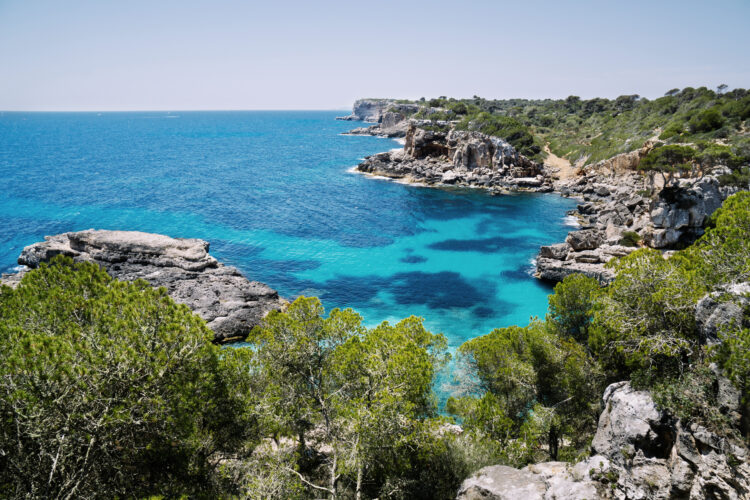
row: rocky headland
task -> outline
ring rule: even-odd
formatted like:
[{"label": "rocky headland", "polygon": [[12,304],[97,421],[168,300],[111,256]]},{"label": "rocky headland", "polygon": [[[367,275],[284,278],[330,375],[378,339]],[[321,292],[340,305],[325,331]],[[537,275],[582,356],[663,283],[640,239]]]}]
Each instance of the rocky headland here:
[{"label": "rocky headland", "polygon": [[[199,239],[172,238],[163,235],[131,231],[88,230],[45,237],[44,241],[25,247],[18,259],[19,264],[32,269],[60,254],[68,256],[79,262],[83,261],[97,263],[113,278],[124,281],[144,280],[156,287],[165,287],[172,299],[187,306],[206,321],[208,326],[215,333],[214,342],[221,343],[244,340],[252,329],[271,311],[281,309],[285,303],[275,290],[262,283],[248,280],[237,268],[221,264],[209,254],[209,243]],[[15,287],[27,270],[3,276],[2,283]]]},{"label": "rocky headland", "polygon": [[486,188],[498,192],[513,190],[523,190],[539,192],[549,192],[553,190],[550,176],[546,174],[544,165],[532,161],[520,154],[508,143],[499,138],[485,135],[475,131],[461,131],[452,129],[445,131],[425,129],[420,121],[412,120],[401,122],[406,124],[404,149],[381,153],[367,157],[357,168],[359,172],[435,186],[443,185]]},{"label": "rocky headland", "polygon": [[563,196],[579,198],[581,202],[571,214],[580,221],[581,230],[570,232],[565,242],[542,247],[536,259],[537,277],[554,283],[573,273],[581,273],[606,283],[613,279],[613,272],[604,265],[615,258],[624,256],[640,247],[650,247],[666,252],[687,246],[702,235],[706,221],[728,196],[737,191],[736,187],[721,186],[717,177],[726,171],[720,166],[706,176],[679,179],[665,188],[637,171],[638,163],[658,142],[648,140],[642,148],[584,167],[570,166],[565,173],[555,161],[537,162],[522,155],[509,143],[500,138],[469,130],[456,130],[455,123],[413,119],[407,116],[412,110],[397,106],[415,106],[394,101],[368,99],[355,102],[353,114],[345,119],[372,121],[376,124],[353,130],[349,133],[404,138],[403,148],[369,156],[355,168],[358,172],[436,187],[445,186],[481,188],[497,194],[515,191],[540,192],[556,192]]}]

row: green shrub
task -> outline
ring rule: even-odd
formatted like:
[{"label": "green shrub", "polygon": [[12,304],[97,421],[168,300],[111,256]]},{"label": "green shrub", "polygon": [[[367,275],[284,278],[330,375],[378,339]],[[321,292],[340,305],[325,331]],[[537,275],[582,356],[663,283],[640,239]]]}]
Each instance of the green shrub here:
[{"label": "green shrub", "polygon": [[556,285],[553,294],[549,296],[549,312],[546,319],[554,328],[558,334],[564,337],[570,337],[583,344],[588,344],[588,329],[593,317],[593,310],[597,296],[600,291],[599,281],[581,274],[572,274]]},{"label": "green shrub", "polygon": [[664,259],[659,251],[642,249],[611,263],[616,272],[616,278],[599,299],[589,334],[590,346],[600,358],[613,379],[623,380],[632,374],[644,380],[654,377],[679,373],[683,362],[696,352],[696,346],[699,341],[695,332],[694,306],[707,290],[693,273],[687,270],[673,259]]},{"label": "green shrub", "polygon": [[88,263],[74,264],[70,258],[60,256],[25,275],[16,290],[4,286],[0,292],[0,419],[3,423],[0,433],[0,490],[14,497],[54,498],[63,497],[142,497],[157,493],[169,496],[216,494],[218,453],[242,454],[246,444],[255,438],[257,429],[248,408],[250,378],[247,369],[249,350],[243,349],[224,351],[210,343],[213,336],[204,323],[185,306],[173,303],[164,289],[154,290],[146,282],[124,283],[112,279],[96,265]]},{"label": "green shrub", "polygon": [[721,114],[716,108],[710,108],[699,112],[690,119],[689,124],[690,130],[697,133],[704,132],[710,132],[719,129],[724,125],[725,121],[724,117]]},{"label": "green shrub", "polygon": [[640,236],[637,232],[631,231],[625,231],[622,236],[618,243],[621,245],[631,247],[637,247],[641,240]]}]

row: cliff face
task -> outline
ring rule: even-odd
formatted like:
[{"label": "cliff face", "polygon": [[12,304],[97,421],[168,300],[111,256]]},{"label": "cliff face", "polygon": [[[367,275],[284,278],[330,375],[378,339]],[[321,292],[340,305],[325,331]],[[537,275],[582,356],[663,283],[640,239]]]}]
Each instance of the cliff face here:
[{"label": "cliff face", "polygon": [[[269,311],[281,308],[284,302],[275,290],[262,283],[248,280],[236,268],[220,264],[208,253],[209,243],[203,240],[171,238],[163,235],[131,231],[88,230],[46,237],[44,241],[25,247],[18,260],[19,264],[34,268],[60,254],[70,256],[76,261],[86,261],[98,264],[113,278],[124,281],[145,280],[155,287],[165,287],[176,302],[185,304],[205,320],[215,334],[214,342],[242,341]],[[12,286],[21,279],[23,272],[16,275],[3,276],[3,282]]]},{"label": "cliff face", "polygon": [[[362,121],[373,123],[382,123],[388,109],[400,106],[406,106],[410,109],[416,110],[419,107],[415,105],[397,105],[394,100],[388,99],[360,99],[354,102],[352,114],[344,117],[338,117],[339,120]],[[389,119],[393,120],[394,116]]]},{"label": "cliff face", "polygon": [[403,150],[382,153],[368,157],[356,168],[362,172],[434,185],[439,184],[481,187],[499,189],[517,189],[521,188],[538,191],[552,191],[551,179],[547,175],[544,167],[522,156],[508,143],[499,138],[489,136],[473,131],[435,131],[423,128],[419,122],[410,119],[405,135],[405,144]]},{"label": "cliff face", "polygon": [[[557,190],[566,195],[582,197],[583,202],[577,206],[576,214],[582,222],[582,230],[569,233],[566,242],[541,248],[537,260],[537,276],[545,280],[560,281],[571,273],[582,273],[606,283],[614,279],[614,274],[603,265],[614,258],[628,254],[638,248],[632,240],[633,233],[643,246],[664,250],[682,247],[690,244],[703,234],[707,220],[726,198],[736,192],[736,188],[721,186],[715,175],[682,179],[662,190],[653,198],[646,193],[651,190],[646,178],[630,170],[620,171],[589,169],[585,175],[571,181],[555,183]],[[630,247],[621,244],[626,233],[631,233]]]}]

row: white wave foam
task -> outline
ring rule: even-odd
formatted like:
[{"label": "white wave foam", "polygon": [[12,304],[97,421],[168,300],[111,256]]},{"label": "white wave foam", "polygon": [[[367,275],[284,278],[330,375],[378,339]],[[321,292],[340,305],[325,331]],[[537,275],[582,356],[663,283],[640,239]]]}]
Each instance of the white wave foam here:
[{"label": "white wave foam", "polygon": [[576,227],[576,228],[581,226],[580,222],[577,217],[576,217],[572,215],[568,215],[564,217],[563,222],[565,226],[572,227]]}]

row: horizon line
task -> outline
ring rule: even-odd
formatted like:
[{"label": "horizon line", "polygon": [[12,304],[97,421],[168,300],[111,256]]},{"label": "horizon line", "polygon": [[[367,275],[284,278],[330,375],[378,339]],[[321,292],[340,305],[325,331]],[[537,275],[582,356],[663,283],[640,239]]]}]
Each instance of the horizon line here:
[{"label": "horizon line", "polygon": [[222,109],[218,108],[216,109],[0,109],[0,113],[100,113],[121,113],[136,112],[140,113],[147,112],[162,112],[166,113],[189,112],[252,112],[259,111],[282,112],[301,112],[308,111],[312,112],[325,111],[337,112],[346,111],[351,111],[351,108],[323,108],[315,109],[311,108],[289,109],[258,108],[236,109]]}]

